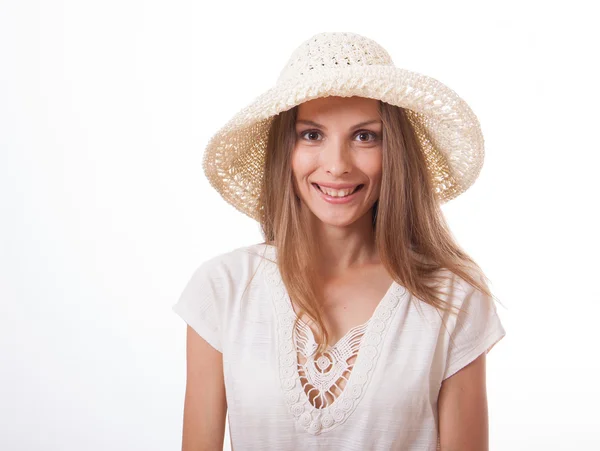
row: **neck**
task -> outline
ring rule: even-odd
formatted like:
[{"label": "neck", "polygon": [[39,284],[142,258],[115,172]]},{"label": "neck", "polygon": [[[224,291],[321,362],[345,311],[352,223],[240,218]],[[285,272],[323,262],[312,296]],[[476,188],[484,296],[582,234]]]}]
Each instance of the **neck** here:
[{"label": "neck", "polygon": [[370,212],[346,228],[326,224],[315,218],[313,226],[315,241],[315,248],[319,255],[320,269],[322,274],[335,275],[379,263],[378,251],[375,242],[375,235],[371,221],[371,214]]}]

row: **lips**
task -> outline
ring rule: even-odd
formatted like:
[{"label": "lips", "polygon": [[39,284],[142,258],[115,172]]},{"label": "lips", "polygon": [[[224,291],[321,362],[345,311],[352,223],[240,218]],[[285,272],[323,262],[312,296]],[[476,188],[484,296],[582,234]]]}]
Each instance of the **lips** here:
[{"label": "lips", "polygon": [[[338,187],[334,187],[325,185],[322,186],[327,190],[334,190],[336,191],[341,190],[345,190],[353,188],[349,193],[344,196],[330,196],[333,197],[338,197],[342,198],[353,194],[363,188],[364,184],[359,184],[357,185],[342,185]],[[316,188],[322,193],[329,196],[322,188],[320,184],[315,183],[311,184]]]},{"label": "lips", "polygon": [[318,185],[318,186],[327,188],[340,190],[345,189],[354,188],[362,184],[359,184],[353,183],[337,184],[323,183],[313,182],[313,184]]}]

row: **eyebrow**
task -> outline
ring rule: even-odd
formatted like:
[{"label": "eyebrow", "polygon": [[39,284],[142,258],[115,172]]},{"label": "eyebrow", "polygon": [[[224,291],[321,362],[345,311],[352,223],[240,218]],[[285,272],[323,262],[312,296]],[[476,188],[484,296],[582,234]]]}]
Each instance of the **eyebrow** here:
[{"label": "eyebrow", "polygon": [[[324,125],[308,120],[300,119],[295,122],[298,124],[302,123],[303,124],[310,125],[318,128],[327,129]],[[381,120],[377,119],[373,119],[356,124],[351,128],[354,129],[358,128],[377,123],[381,123]]]}]

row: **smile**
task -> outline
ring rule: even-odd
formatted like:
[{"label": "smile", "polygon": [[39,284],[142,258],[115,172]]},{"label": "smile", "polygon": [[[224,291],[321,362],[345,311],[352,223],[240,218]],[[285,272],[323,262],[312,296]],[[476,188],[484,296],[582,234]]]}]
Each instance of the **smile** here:
[{"label": "smile", "polygon": [[354,199],[364,186],[362,183],[353,188],[349,188],[345,189],[337,190],[325,187],[322,187],[318,185],[313,183],[312,185],[322,198],[329,203],[336,204],[348,203]]}]

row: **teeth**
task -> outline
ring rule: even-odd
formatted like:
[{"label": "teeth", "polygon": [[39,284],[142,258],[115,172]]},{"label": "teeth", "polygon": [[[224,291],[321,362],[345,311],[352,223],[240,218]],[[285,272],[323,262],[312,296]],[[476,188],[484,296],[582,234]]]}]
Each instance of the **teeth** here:
[{"label": "teeth", "polygon": [[358,186],[349,189],[337,190],[317,185],[322,192],[330,196],[335,197],[344,197],[349,195],[353,193],[358,187]]}]

